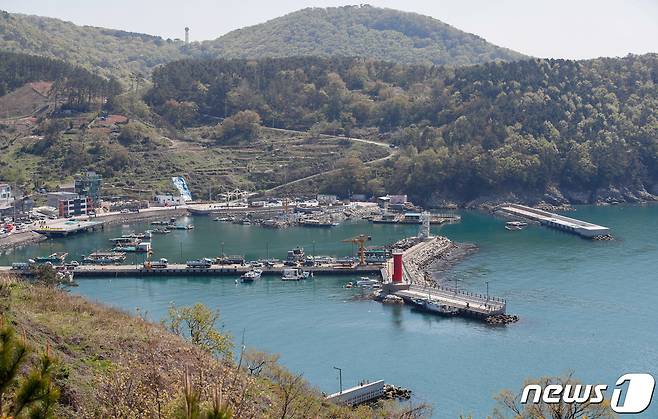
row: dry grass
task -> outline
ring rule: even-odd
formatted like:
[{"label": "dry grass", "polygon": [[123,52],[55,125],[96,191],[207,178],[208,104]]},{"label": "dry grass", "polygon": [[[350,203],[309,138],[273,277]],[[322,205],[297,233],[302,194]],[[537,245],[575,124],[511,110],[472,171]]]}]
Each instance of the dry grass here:
[{"label": "dry grass", "polygon": [[[57,289],[27,284],[9,277],[0,278],[0,312],[35,349],[49,345],[60,364],[55,379],[61,390],[60,406],[57,412],[57,417],[177,417],[183,406],[183,382],[185,371],[188,367],[205,405],[211,404],[213,392],[220,387],[237,418],[280,417],[284,402],[283,384],[292,376],[278,364],[272,363],[258,376],[249,373],[244,362],[240,368],[232,361],[219,361],[181,338],[168,332],[161,326],[112,308],[90,302]],[[288,418],[331,417],[351,418],[400,417],[392,412],[398,408],[386,403],[386,411],[362,407],[356,410],[341,408],[324,403],[319,393],[302,380],[298,397],[290,403]]]}]

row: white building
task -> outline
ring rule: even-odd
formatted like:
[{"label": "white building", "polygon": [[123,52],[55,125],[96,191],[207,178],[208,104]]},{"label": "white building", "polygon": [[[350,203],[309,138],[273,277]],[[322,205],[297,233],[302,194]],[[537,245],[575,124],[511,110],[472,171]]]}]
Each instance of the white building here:
[{"label": "white building", "polygon": [[157,205],[162,206],[174,206],[183,205],[186,203],[183,196],[175,196],[170,194],[168,195],[157,195],[153,198]]},{"label": "white building", "polygon": [[13,200],[12,190],[10,185],[6,183],[0,183],[0,205],[6,204],[10,204]]},{"label": "white building", "polygon": [[328,194],[318,194],[316,198],[319,203],[325,205],[332,205],[339,201],[336,195]]}]

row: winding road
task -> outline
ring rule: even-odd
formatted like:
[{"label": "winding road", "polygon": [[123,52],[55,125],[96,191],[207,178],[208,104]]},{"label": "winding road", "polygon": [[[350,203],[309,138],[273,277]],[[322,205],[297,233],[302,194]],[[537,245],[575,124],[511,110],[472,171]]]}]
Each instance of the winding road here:
[{"label": "winding road", "polygon": [[[387,150],[388,154],[387,156],[369,161],[364,163],[367,167],[376,164],[389,160],[400,152],[398,148],[391,148],[389,144],[372,140],[350,137],[340,137],[322,134],[320,137],[342,140],[346,140],[383,147]],[[288,186],[307,181],[322,176],[333,174],[338,172],[342,169],[331,169],[291,181],[263,191],[260,193],[267,194],[282,189]],[[305,132],[285,129],[273,128],[267,128],[279,132],[299,134],[306,134]]]}]

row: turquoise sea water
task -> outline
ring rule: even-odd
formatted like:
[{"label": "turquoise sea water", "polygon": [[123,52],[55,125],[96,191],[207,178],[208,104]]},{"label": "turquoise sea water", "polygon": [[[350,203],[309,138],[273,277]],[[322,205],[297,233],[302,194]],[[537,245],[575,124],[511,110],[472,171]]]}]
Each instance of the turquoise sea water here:
[{"label": "turquoise sea water", "polygon": [[[556,375],[571,371],[584,382],[613,385],[617,378],[626,372],[649,372],[658,378],[658,206],[620,206],[603,208],[585,207],[570,215],[610,227],[617,240],[610,242],[594,242],[556,231],[534,226],[518,232],[506,232],[503,221],[478,212],[464,212],[462,223],[433,229],[454,240],[478,243],[480,250],[441,276],[462,288],[484,293],[489,280],[490,293],[508,299],[510,313],[520,315],[521,322],[501,329],[462,319],[444,319],[370,301],[353,300],[360,291],[341,288],[351,277],[321,277],[298,283],[287,283],[271,277],[252,284],[234,284],[234,278],[81,279],[72,292],[131,311],[138,308],[154,320],[160,320],[171,301],[183,306],[200,301],[221,311],[224,328],[240,340],[244,330],[246,345],[281,354],[282,362],[325,392],[337,391],[339,381],[332,366],[342,367],[346,387],[364,379],[381,379],[413,389],[416,399],[432,403],[437,418],[453,418],[464,412],[478,418],[490,413],[495,404],[493,396],[504,388],[519,390],[525,378],[546,375]],[[220,254],[222,244],[226,254],[245,254],[248,258],[283,257],[288,249],[300,244],[310,253],[338,255],[353,254],[353,246],[339,241],[362,232],[372,235],[374,244],[381,244],[416,233],[415,226],[370,225],[365,223],[345,224],[330,230],[308,229],[271,230],[213,222],[210,218],[200,217],[186,219],[197,228],[154,237],[155,255],[175,261]],[[127,226],[111,226],[103,232],[63,239],[18,249],[0,257],[1,264],[58,251],[68,251],[72,260],[89,251],[109,247],[107,239],[125,232],[145,230],[146,223]],[[658,417],[658,400],[651,407],[639,417]]]}]

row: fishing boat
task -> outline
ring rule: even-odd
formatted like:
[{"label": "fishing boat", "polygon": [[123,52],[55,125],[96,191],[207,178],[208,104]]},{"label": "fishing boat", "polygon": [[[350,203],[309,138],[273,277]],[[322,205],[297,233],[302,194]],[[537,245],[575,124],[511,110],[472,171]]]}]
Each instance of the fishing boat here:
[{"label": "fishing boat", "polygon": [[112,242],[117,243],[136,243],[145,239],[151,239],[151,230],[148,230],[143,233],[135,233],[125,234],[119,237],[108,239]]},{"label": "fishing boat", "polygon": [[299,268],[292,268],[288,269],[283,269],[282,281],[298,281],[306,279],[310,276],[310,273]]},{"label": "fishing boat", "polygon": [[169,229],[165,228],[159,228],[152,230],[152,233],[155,234],[167,234],[171,232]]},{"label": "fishing boat", "polygon": [[229,217],[217,217],[213,219],[213,221],[222,222],[230,222],[231,220],[231,218]]},{"label": "fishing boat", "polygon": [[88,264],[98,264],[102,265],[120,263],[126,259],[126,254],[122,252],[94,252],[83,258],[83,263]]},{"label": "fishing boat", "polygon": [[59,264],[63,263],[64,260],[68,254],[69,253],[53,253],[47,256],[38,257],[34,258],[35,263],[44,263]]},{"label": "fishing boat", "polygon": [[248,282],[252,282],[256,280],[260,279],[263,271],[259,269],[253,269],[243,274],[240,278],[243,283]]},{"label": "fishing boat", "polygon": [[428,298],[429,299],[417,299],[413,302],[417,309],[430,313],[448,317],[455,316],[459,314],[459,308],[449,306],[432,300]]},{"label": "fishing boat", "polygon": [[527,227],[527,223],[519,221],[508,221],[510,222],[506,222],[505,229],[509,231],[515,231],[522,230],[526,225]]},{"label": "fishing boat", "polygon": [[160,220],[155,220],[157,221],[153,221],[149,224],[153,225],[166,226],[170,224],[168,221]]},{"label": "fishing boat", "polygon": [[139,253],[147,253],[152,250],[151,242],[142,242],[136,243],[132,243],[120,244],[116,246],[111,249],[112,252],[118,252]]},{"label": "fishing boat", "polygon": [[194,229],[194,225],[189,224],[187,225],[178,225],[174,224],[169,226],[169,229],[176,230],[189,230]]},{"label": "fishing boat", "polygon": [[380,282],[374,279],[371,279],[367,277],[361,277],[357,282],[356,280],[356,285],[362,287],[371,287],[375,286],[380,285]]}]

